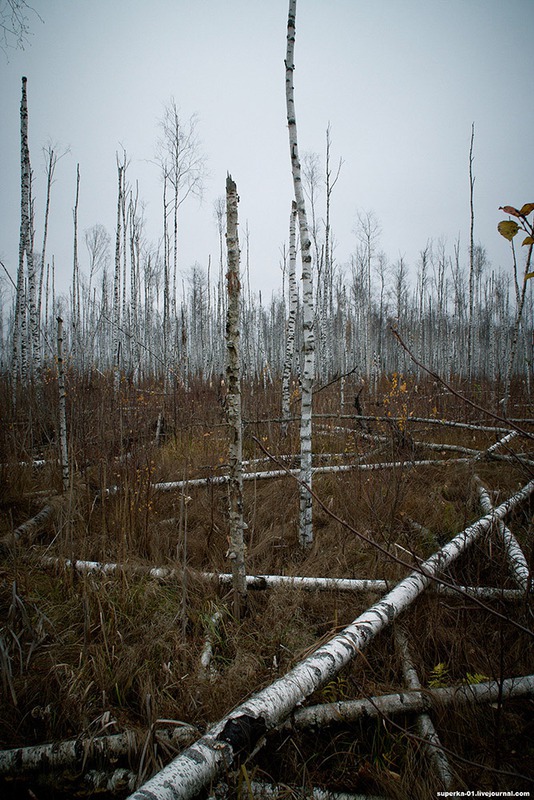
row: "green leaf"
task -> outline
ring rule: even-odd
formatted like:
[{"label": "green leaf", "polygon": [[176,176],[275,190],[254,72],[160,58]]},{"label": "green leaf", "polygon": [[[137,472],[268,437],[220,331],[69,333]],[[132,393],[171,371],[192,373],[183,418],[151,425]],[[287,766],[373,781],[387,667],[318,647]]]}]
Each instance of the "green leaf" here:
[{"label": "green leaf", "polygon": [[524,205],[523,206],[519,212],[520,215],[525,217],[529,215],[534,209],[534,203],[528,203]]},{"label": "green leaf", "polygon": [[510,241],[513,239],[518,232],[519,228],[518,224],[515,221],[507,220],[499,223],[497,227],[499,232],[502,236]]}]

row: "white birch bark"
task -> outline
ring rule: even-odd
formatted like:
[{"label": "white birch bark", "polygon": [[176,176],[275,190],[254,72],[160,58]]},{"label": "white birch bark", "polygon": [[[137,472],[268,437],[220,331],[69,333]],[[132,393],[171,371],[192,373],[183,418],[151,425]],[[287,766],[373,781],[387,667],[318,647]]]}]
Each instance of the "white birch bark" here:
[{"label": "white birch bark", "polygon": [[[247,588],[253,590],[265,590],[270,588],[285,587],[311,591],[374,592],[381,593],[389,589],[391,582],[379,579],[354,579],[319,577],[275,575],[246,575]],[[136,575],[140,575],[163,581],[183,577],[183,571],[165,567],[147,567],[116,563],[109,563],[81,560],[62,560],[52,557],[46,557],[41,560],[42,566],[74,570],[83,574],[97,574],[110,575],[125,572]],[[430,586],[428,590],[455,597],[461,594],[482,599],[496,599],[514,602],[524,600],[524,590],[502,589],[498,587],[465,586],[457,585],[453,587],[441,585],[437,576],[435,585]],[[215,581],[223,586],[232,584],[234,576],[230,573],[220,573],[208,572],[194,573],[190,571],[197,579]],[[34,519],[24,525],[31,524],[33,529]]]},{"label": "white birch bark", "polygon": [[312,706],[296,710],[291,718],[291,725],[297,729],[305,729],[311,727],[322,727],[333,724],[353,722],[361,718],[378,718],[384,715],[391,716],[409,713],[429,712],[433,705],[450,706],[482,703],[492,703],[502,699],[530,696],[534,695],[534,675],[506,678],[502,682],[492,681],[476,684],[462,684],[454,686],[430,689],[406,691],[364,699],[345,701]]},{"label": "white birch bark", "polygon": [[21,159],[21,207],[19,245],[19,261],[18,265],[16,299],[13,342],[13,365],[14,387],[18,376],[25,384],[28,368],[27,305],[30,309],[30,322],[33,329],[32,299],[29,295],[31,290],[28,285],[28,295],[26,291],[25,270],[25,260],[28,267],[28,279],[31,268],[33,272],[33,260],[31,226],[31,171],[28,142],[27,78],[22,77],[22,93],[20,109]]},{"label": "white birch bark", "polygon": [[66,395],[63,352],[63,320],[59,316],[57,319],[57,360],[58,380],[59,402],[59,425],[60,453],[63,491],[67,491],[69,487],[69,466],[66,417]]},{"label": "white birch bark", "polygon": [[200,658],[200,679],[206,679],[213,680],[217,677],[217,672],[213,664],[213,658],[214,636],[218,628],[222,618],[222,611],[216,611],[210,618],[208,622],[208,628]]},{"label": "white birch bark", "polygon": [[475,262],[474,227],[474,187],[475,179],[473,175],[473,153],[475,130],[474,122],[472,124],[469,155],[470,218],[469,262],[469,306],[467,346],[467,377],[470,382],[472,378],[473,368],[473,337],[474,315],[474,278]]},{"label": "white birch bark", "polygon": [[299,541],[303,548],[309,548],[313,542],[312,497],[307,487],[311,488],[312,474],[312,395],[315,367],[315,345],[313,325],[314,316],[311,244],[306,214],[305,200],[301,177],[301,167],[299,158],[293,84],[295,33],[296,0],[290,0],[288,18],[286,61],[286,101],[290,154],[295,197],[299,222],[301,258],[302,262],[303,352],[304,360],[301,379],[301,418],[300,439],[301,445]]},{"label": "white birch bark", "polygon": [[357,618],[342,631],[320,647],[285,675],[254,695],[227,715],[205,735],[158,773],[131,796],[133,800],[146,800],[151,797],[160,800],[186,800],[193,797],[226,768],[230,768],[236,758],[249,752],[268,731],[284,722],[296,706],[300,704],[314,691],[330,680],[371,642],[377,634],[398,617],[432,583],[432,578],[445,569],[497,519],[501,519],[534,491],[534,480],[498,507],[492,515],[488,515],[467,528],[422,564],[421,571],[414,572],[400,582],[386,595]]},{"label": "white birch bark", "polygon": [[[312,475],[344,472],[355,470],[364,471],[374,471],[386,469],[406,469],[430,466],[447,466],[472,462],[472,458],[465,458],[443,459],[436,459],[413,461],[382,462],[369,464],[354,464],[312,467]],[[190,479],[152,484],[151,489],[155,491],[174,491],[185,486],[190,488],[202,486],[227,484],[230,480],[228,475],[206,478]],[[300,477],[301,469],[276,470],[247,473],[243,473],[242,480],[266,480],[291,476]],[[107,488],[104,492],[106,496],[117,494],[122,488],[116,485]]]},{"label": "white birch bark", "polygon": [[120,330],[121,314],[120,297],[121,275],[121,252],[122,230],[122,216],[121,212],[124,187],[124,172],[126,164],[126,157],[124,157],[124,164],[120,164],[117,155],[118,187],[115,250],[115,258],[113,288],[113,307],[111,346],[112,351],[111,356],[111,365],[114,377],[114,392],[118,391],[120,379]]},{"label": "white birch bark", "polygon": [[81,341],[81,336],[80,323],[81,319],[79,273],[78,250],[78,213],[79,201],[80,171],[79,164],[77,164],[76,179],[75,203],[73,211],[73,263],[72,286],[72,317],[73,339],[75,356],[77,361],[83,354],[78,353],[79,345]]},{"label": "white birch bark", "polygon": [[[452,783],[454,776],[447,758],[440,741],[439,736],[430,717],[427,713],[420,713],[417,719],[417,729],[420,736],[426,740],[427,745],[426,749],[430,761],[434,767],[436,773],[445,788],[449,788]],[[408,639],[404,631],[399,628],[396,632],[396,640],[401,653],[403,674],[407,685],[410,689],[419,690],[423,688],[420,681],[411,656]]]},{"label": "white birch bark", "polygon": [[285,358],[282,377],[282,435],[286,436],[290,415],[290,381],[293,359],[295,336],[295,328],[298,300],[298,291],[296,277],[296,225],[297,209],[296,202],[293,200],[290,217],[289,236],[289,269],[288,276],[289,308],[286,333],[286,345]]},{"label": "white birch bark", "polygon": [[23,78],[23,86],[21,108],[21,233],[23,241],[23,247],[26,258],[27,274],[27,298],[31,337],[30,348],[31,358],[30,362],[32,376],[40,369],[41,363],[40,340],[40,327],[38,313],[36,276],[33,250],[34,248],[34,220],[32,194],[32,176],[28,138],[28,110],[27,103],[26,78]]},{"label": "white birch bark", "polygon": [[233,605],[235,618],[239,619],[246,606],[246,579],[243,504],[242,426],[241,407],[240,301],[241,293],[239,266],[240,262],[238,231],[238,197],[236,184],[228,174],[226,184],[227,224],[226,238],[228,263],[227,281],[228,299],[226,331],[227,351],[227,363],[226,370],[228,390],[227,399],[227,417],[229,425],[229,546],[227,557],[231,560],[233,579]]},{"label": "white birch bark", "polygon": [[[108,761],[113,762],[116,758],[141,753],[145,743],[138,733],[131,731],[107,736],[89,737],[81,737],[64,741],[0,751],[0,775],[21,775],[67,768],[79,770],[96,761],[102,763]],[[164,746],[183,747],[190,744],[198,735],[198,730],[193,726],[180,723],[177,727],[157,729],[149,734]]]},{"label": "white birch bark", "polygon": [[[296,798],[296,800],[387,800],[383,797],[342,792],[335,792],[315,787],[306,788],[302,787],[292,787],[284,785],[275,785],[263,783],[256,781],[251,781],[249,785],[254,800],[282,800],[282,798]],[[216,796],[212,795],[208,800],[220,800],[218,793]]]},{"label": "white birch bark", "polygon": [[[528,592],[530,584],[530,572],[528,564],[524,554],[516,538],[503,521],[498,521],[498,529],[503,542],[511,573],[516,583],[524,592]],[[493,506],[489,494],[482,484],[478,476],[475,475],[481,507],[485,513],[491,513]]]}]

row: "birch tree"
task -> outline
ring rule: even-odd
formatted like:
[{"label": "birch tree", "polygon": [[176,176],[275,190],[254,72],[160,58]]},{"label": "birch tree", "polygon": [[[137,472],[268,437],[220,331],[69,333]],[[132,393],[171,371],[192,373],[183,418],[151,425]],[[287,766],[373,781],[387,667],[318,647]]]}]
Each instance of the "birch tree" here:
[{"label": "birch tree", "polygon": [[288,422],[290,414],[290,380],[294,349],[296,315],[298,303],[298,291],[296,279],[296,227],[297,209],[296,202],[293,200],[290,217],[289,236],[289,272],[288,276],[289,308],[286,330],[286,345],[285,358],[282,377],[282,434],[286,436]]},{"label": "birch tree", "polygon": [[[21,155],[21,205],[19,250],[13,344],[13,375],[18,376],[25,382],[29,365],[31,373],[40,368],[40,328],[37,310],[36,280],[33,250],[34,239],[33,222],[33,208],[31,192],[32,177],[28,139],[27,79],[23,76],[20,113]],[[30,322],[31,340],[27,339],[28,313]]]},{"label": "birch tree", "polygon": [[228,557],[232,564],[234,605],[234,616],[239,620],[245,607],[247,594],[246,581],[243,504],[242,424],[241,417],[241,397],[240,382],[241,376],[240,353],[240,278],[239,269],[240,259],[238,233],[238,197],[236,185],[229,174],[226,183],[227,223],[227,232],[226,236],[228,260],[227,285],[228,293],[228,304],[226,330],[227,350],[227,364],[226,371],[228,388],[227,401],[227,414],[229,426],[229,513],[230,529]]},{"label": "birch tree", "polygon": [[302,267],[303,347],[303,364],[301,380],[301,417],[300,440],[301,449],[299,541],[303,548],[310,547],[313,541],[312,498],[307,486],[311,488],[312,478],[312,395],[315,366],[315,353],[312,262],[311,245],[308,227],[299,156],[293,82],[295,34],[296,0],[290,0],[289,7],[287,32],[286,69],[286,102],[290,155],[295,196],[299,224]]}]

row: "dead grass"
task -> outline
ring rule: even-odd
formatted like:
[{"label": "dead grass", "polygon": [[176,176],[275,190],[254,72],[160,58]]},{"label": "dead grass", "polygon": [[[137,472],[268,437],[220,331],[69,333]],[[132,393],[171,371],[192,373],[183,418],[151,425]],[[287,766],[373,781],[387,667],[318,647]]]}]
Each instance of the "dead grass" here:
[{"label": "dead grass", "polygon": [[[124,381],[119,398],[114,398],[109,380],[94,375],[79,382],[72,374],[69,378],[69,432],[73,466],[73,485],[52,524],[45,526],[29,550],[23,544],[6,552],[0,565],[0,654],[1,692],[0,747],[6,748],[62,739],[84,733],[130,729],[145,731],[159,719],[181,720],[205,728],[253,692],[270,683],[373,603],[377,596],[279,590],[250,592],[248,615],[240,622],[231,617],[225,591],[195,577],[195,571],[227,572],[227,487],[211,483],[172,492],[155,492],[154,482],[224,475],[226,460],[223,413],[214,389],[198,384],[188,394],[178,388],[166,398],[158,386],[135,387]],[[484,461],[445,467],[335,473],[315,476],[315,544],[303,554],[297,544],[298,486],[291,478],[244,482],[249,573],[387,579],[392,585],[407,574],[408,566],[425,557],[481,515],[472,481],[475,471],[493,491],[496,505],[531,479],[528,469],[504,462]],[[436,791],[410,717],[330,731],[270,735],[269,748],[247,764],[248,777],[304,787],[315,785],[400,798],[429,798]],[[427,684],[438,664],[445,664],[447,682],[460,682],[475,674],[496,678],[533,672],[533,639],[470,600],[426,594],[405,615],[422,683]],[[514,702],[497,709],[440,710],[435,721],[446,748],[479,765],[476,769],[452,758],[459,788],[533,788],[526,778],[511,778],[509,771],[533,778],[531,747],[518,744],[531,730],[532,701]],[[47,381],[45,405],[32,395],[5,427],[1,446],[0,535],[4,536],[41,509],[61,486],[53,416],[55,381]],[[316,703],[398,691],[404,681],[391,630],[385,632],[352,664],[311,699]],[[297,452],[296,424],[284,440],[279,433],[277,387],[256,385],[245,396],[245,458],[264,458],[253,437],[278,456]],[[326,419],[325,424],[346,430],[317,434],[314,452],[363,456],[377,446],[373,461],[411,459],[387,423],[371,423],[371,431],[391,438],[378,445],[361,438],[357,421]],[[379,415],[395,405],[415,416],[471,420],[474,413],[429,385],[408,385],[405,399],[391,396],[391,382],[384,381],[377,404],[368,400],[366,411]],[[43,555],[142,565],[189,566],[187,586],[177,577],[162,583],[127,572],[112,576],[81,576],[73,571],[43,569],[41,560]],[[462,583],[512,587],[503,552],[495,537],[486,537],[450,570],[449,577]],[[419,424],[410,426],[411,438],[485,449],[496,440],[495,434]],[[214,632],[213,678],[200,674],[199,659],[212,614],[219,609],[223,619]],[[527,504],[509,522],[530,560],[533,556],[531,510]],[[531,629],[531,610],[523,605],[492,601],[489,605]],[[317,414],[338,412],[335,388],[317,395]],[[161,447],[154,446],[155,421],[162,410],[166,432]],[[38,456],[48,461],[42,469],[20,464]],[[529,443],[516,438],[509,449],[531,449]],[[451,457],[425,450],[415,457]],[[413,530],[411,519],[427,527],[427,533]],[[480,397],[490,396],[489,387],[481,387]],[[279,469],[265,461],[258,469]]]}]

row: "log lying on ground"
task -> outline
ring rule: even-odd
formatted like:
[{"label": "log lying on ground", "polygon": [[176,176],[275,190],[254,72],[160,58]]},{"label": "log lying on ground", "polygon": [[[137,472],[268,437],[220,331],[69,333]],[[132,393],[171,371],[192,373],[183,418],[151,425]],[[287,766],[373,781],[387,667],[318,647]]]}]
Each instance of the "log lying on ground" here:
[{"label": "log lying on ground", "polygon": [[419,566],[421,571],[414,572],[398,583],[394,588],[340,632],[297,665],[285,675],[254,695],[225,716],[205,735],[154,776],[131,796],[132,800],[188,800],[202,790],[224,770],[231,768],[237,758],[248,754],[267,732],[283,723],[297,706],[316,690],[332,679],[373,640],[376,635],[399,616],[430,584],[434,576],[448,567],[465,549],[490,528],[495,519],[501,519],[534,491],[534,480],[487,516],[467,528]]},{"label": "log lying on ground", "polygon": [[[380,579],[357,579],[303,576],[269,575],[246,575],[247,588],[253,590],[261,590],[284,587],[313,591],[384,592],[390,588],[393,582]],[[59,559],[54,557],[44,557],[40,562],[45,567],[72,569],[83,574],[95,574],[112,575],[124,571],[158,580],[181,579],[182,570],[168,567],[149,567],[140,565],[113,563],[106,563],[82,560]],[[439,593],[454,596],[462,594],[483,599],[493,599],[508,600],[513,602],[525,598],[524,590],[495,587],[468,586],[456,585],[452,586],[440,585],[440,579],[437,575],[430,589]],[[232,584],[232,573],[198,572],[189,571],[191,575],[201,580],[217,581],[222,585]]]},{"label": "log lying on ground", "polygon": [[[474,423],[463,423],[449,420],[434,418],[420,418],[410,416],[406,418],[402,417],[372,416],[358,415],[345,415],[325,414],[316,416],[326,418],[330,417],[335,418],[371,421],[383,421],[387,422],[392,421],[410,423],[419,423],[430,424],[447,427],[453,427],[476,431],[500,433],[509,433],[509,428],[503,427],[490,426]],[[525,420],[525,422],[530,422],[534,423],[534,420]]]},{"label": "log lying on ground", "polygon": [[[251,781],[246,787],[249,788],[253,798],[257,800],[277,800],[277,798],[294,798],[297,800],[385,800],[385,798],[376,796],[338,792],[333,792],[316,787],[305,789],[301,787],[292,787],[284,784],[274,785],[255,781]],[[233,797],[233,794],[225,795],[224,791],[218,786],[215,794],[209,795],[208,800],[224,800],[225,796]]]},{"label": "log lying on ground", "polygon": [[[511,573],[518,586],[525,592],[529,591],[530,579],[530,570],[524,554],[516,538],[505,524],[501,520],[498,523],[498,529],[504,545]],[[488,492],[484,487],[478,476],[475,475],[481,507],[485,513],[491,513],[493,506]]]},{"label": "log lying on ground", "polygon": [[199,735],[198,729],[190,725],[180,724],[175,727],[159,729],[140,735],[133,732],[86,738],[81,737],[66,741],[0,751],[0,776],[10,776],[52,771],[66,768],[79,770],[95,761],[101,763],[112,762],[121,757],[140,753],[150,735],[160,745],[180,749],[192,743]]},{"label": "log lying on ground", "polygon": [[10,547],[23,539],[30,539],[30,541],[36,536],[46,523],[52,519],[57,512],[58,508],[57,502],[47,505],[32,518],[28,520],[16,528],[12,533],[8,533],[0,539],[0,553],[8,551]]},{"label": "log lying on ground", "polygon": [[[317,475],[353,471],[369,471],[437,466],[450,466],[454,464],[468,463],[473,459],[467,458],[455,458],[453,459],[431,459],[416,461],[409,460],[405,461],[385,462],[366,464],[356,463],[340,465],[317,467],[312,468],[312,475]],[[204,478],[197,478],[151,484],[152,491],[174,491],[184,489],[188,490],[195,487],[215,485],[226,485],[229,481],[229,477],[225,475]],[[243,474],[243,481],[252,481],[282,478],[290,476],[296,477],[300,475],[300,469],[277,470],[263,471]],[[121,486],[115,485],[104,490],[103,494],[112,495],[119,493]]]},{"label": "log lying on ground", "polygon": [[498,681],[489,681],[476,684],[463,684],[450,687],[406,691],[369,698],[316,705],[298,709],[294,712],[287,724],[297,729],[303,729],[345,723],[350,723],[363,718],[374,718],[404,714],[428,712],[438,705],[448,706],[498,702],[500,697],[504,700],[534,695],[534,675],[503,679],[502,684]]},{"label": "log lying on ground", "polygon": [[[421,712],[417,718],[417,733],[426,741],[426,749],[429,760],[443,786],[446,790],[451,786],[454,776],[432,720],[426,712]],[[421,690],[422,686],[414,664],[410,650],[408,638],[405,632],[399,628],[396,632],[396,642],[399,648],[402,660],[402,666],[404,678],[408,687],[413,690]]]}]

